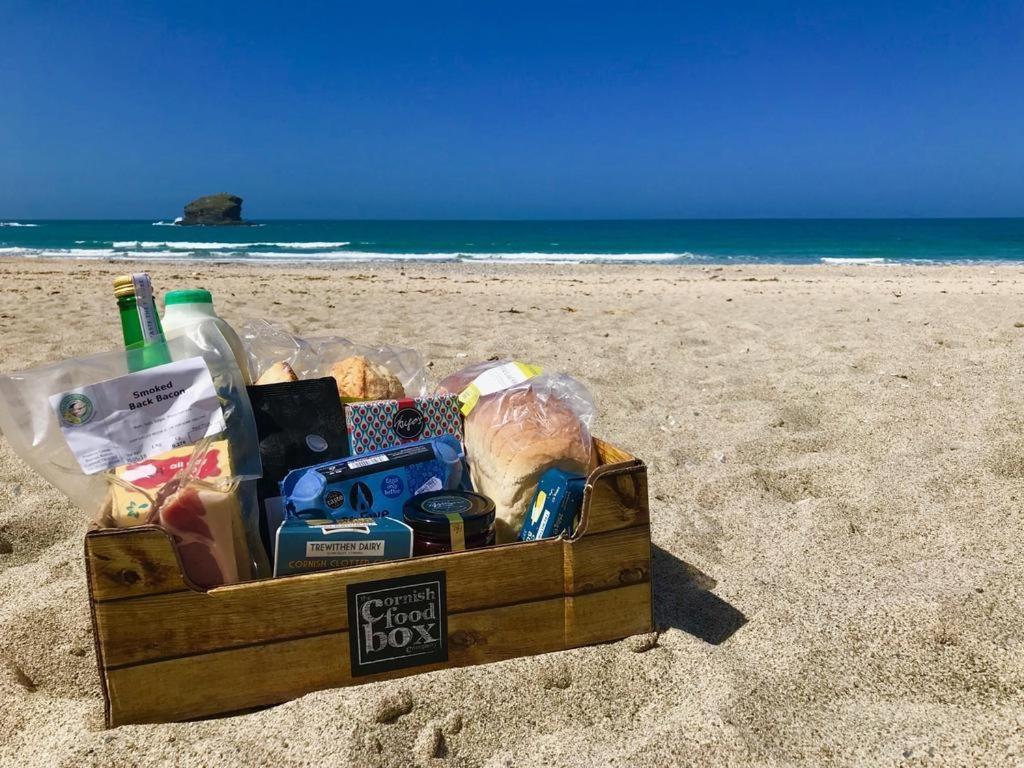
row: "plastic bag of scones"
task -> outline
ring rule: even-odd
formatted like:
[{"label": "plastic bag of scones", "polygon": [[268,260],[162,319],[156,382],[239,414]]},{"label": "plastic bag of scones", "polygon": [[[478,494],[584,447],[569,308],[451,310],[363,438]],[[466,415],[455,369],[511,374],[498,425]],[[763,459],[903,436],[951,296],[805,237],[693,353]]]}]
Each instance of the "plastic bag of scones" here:
[{"label": "plastic bag of scones", "polygon": [[414,350],[400,347],[362,345],[341,337],[324,337],[302,338],[289,333],[282,325],[261,319],[248,321],[242,326],[240,335],[246,348],[254,382],[258,385],[332,376],[337,382],[342,401],[412,398],[425,395],[427,390],[426,369],[421,355]]},{"label": "plastic bag of scones", "polygon": [[444,379],[437,388],[439,393],[460,395],[465,416],[465,448],[474,490],[494,500],[496,508],[495,528],[498,544],[516,540],[540,476],[552,467],[573,473],[588,475],[594,464],[591,428],[596,412],[592,395],[582,383],[566,375],[542,372],[539,368],[509,361],[491,361],[470,366]]}]

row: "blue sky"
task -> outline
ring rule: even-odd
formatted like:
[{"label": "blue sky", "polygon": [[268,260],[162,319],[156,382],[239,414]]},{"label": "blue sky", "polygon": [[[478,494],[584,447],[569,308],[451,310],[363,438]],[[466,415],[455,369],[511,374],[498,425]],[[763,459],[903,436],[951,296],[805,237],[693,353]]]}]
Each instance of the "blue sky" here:
[{"label": "blue sky", "polygon": [[224,189],[244,196],[248,217],[410,218],[896,216],[1024,216],[1024,4],[1019,2],[667,3],[400,3],[58,2],[0,0],[0,217],[142,218],[174,216],[191,196]]}]

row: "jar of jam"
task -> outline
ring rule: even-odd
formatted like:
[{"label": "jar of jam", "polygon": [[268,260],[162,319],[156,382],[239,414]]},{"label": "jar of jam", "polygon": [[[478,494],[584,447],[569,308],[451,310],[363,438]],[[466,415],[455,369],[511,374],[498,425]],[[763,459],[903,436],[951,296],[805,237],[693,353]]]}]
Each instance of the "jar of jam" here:
[{"label": "jar of jam", "polygon": [[404,504],[404,522],[414,531],[413,555],[417,556],[472,549],[495,544],[494,520],[495,516],[495,506],[492,500],[482,495],[470,492],[445,490],[424,493],[415,496]]}]

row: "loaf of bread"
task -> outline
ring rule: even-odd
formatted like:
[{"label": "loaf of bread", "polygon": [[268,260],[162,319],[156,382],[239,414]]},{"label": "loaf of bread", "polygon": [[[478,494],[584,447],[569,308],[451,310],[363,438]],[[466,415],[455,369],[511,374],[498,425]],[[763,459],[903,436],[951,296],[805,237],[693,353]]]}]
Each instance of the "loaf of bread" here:
[{"label": "loaf of bread", "polygon": [[575,412],[550,392],[536,390],[531,382],[482,398],[465,420],[465,448],[475,490],[492,499],[496,507],[495,531],[498,543],[515,541],[542,473],[553,466],[571,473],[588,474],[592,452],[589,431]]},{"label": "loaf of bread", "polygon": [[269,368],[256,380],[255,385],[261,385],[297,381],[298,378],[291,366],[286,362],[281,361],[274,364]]},{"label": "loaf of bread", "polygon": [[337,362],[331,367],[330,375],[334,377],[337,383],[339,394],[342,398],[365,400],[400,399],[405,398],[405,391],[401,382],[391,371],[361,355],[356,355]]}]

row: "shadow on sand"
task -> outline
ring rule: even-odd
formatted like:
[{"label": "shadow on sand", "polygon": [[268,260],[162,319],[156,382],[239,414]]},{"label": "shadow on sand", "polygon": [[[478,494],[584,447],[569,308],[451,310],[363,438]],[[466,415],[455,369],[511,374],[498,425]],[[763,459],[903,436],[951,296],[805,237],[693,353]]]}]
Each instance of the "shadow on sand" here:
[{"label": "shadow on sand", "polygon": [[717,583],[713,578],[658,546],[652,545],[652,556],[654,615],[656,629],[660,631],[670,628],[677,628],[714,645],[721,644],[748,622],[743,613],[711,592]]}]

